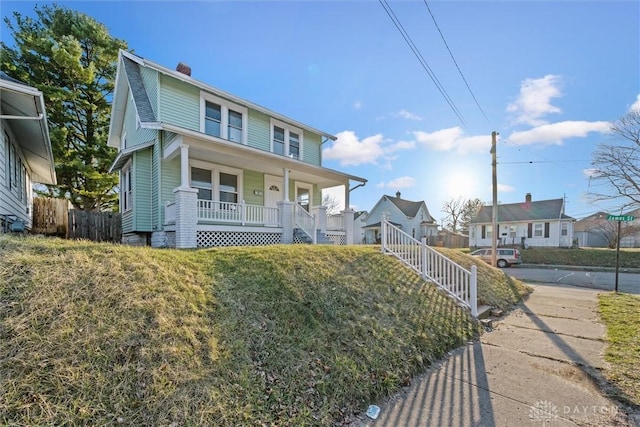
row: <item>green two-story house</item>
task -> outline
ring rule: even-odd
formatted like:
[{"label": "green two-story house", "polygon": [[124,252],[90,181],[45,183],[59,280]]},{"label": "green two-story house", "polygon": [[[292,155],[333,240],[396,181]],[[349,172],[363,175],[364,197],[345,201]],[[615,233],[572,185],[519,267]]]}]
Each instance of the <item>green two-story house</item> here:
[{"label": "green two-story house", "polygon": [[346,244],[353,242],[353,210],[346,209],[337,223],[334,218],[327,227],[326,211],[321,205],[323,188],[343,185],[345,189],[345,206],[349,206],[350,189],[367,183],[365,179],[322,167],[322,144],[335,140],[334,136],[232,95],[192,78],[190,68],[182,63],[172,70],[122,50],[119,56],[109,135],[109,145],[118,148],[119,152],[111,170],[120,172],[120,205],[124,243],[183,248],[237,245],[252,245],[328,241]]}]

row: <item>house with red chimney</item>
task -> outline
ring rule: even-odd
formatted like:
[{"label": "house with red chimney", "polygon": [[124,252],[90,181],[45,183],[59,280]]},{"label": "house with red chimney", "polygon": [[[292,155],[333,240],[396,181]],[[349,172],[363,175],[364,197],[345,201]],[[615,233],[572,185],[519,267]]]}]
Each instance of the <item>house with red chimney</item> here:
[{"label": "house with red chimney", "polygon": [[[523,202],[507,204],[498,204],[497,209],[497,227],[495,231],[499,246],[544,247],[570,247],[574,245],[574,227],[575,219],[565,214],[565,198],[533,201],[531,193],[527,193]],[[484,205],[480,210],[475,218],[470,222],[469,235],[469,247],[491,247],[494,234],[493,225],[493,207]]]}]

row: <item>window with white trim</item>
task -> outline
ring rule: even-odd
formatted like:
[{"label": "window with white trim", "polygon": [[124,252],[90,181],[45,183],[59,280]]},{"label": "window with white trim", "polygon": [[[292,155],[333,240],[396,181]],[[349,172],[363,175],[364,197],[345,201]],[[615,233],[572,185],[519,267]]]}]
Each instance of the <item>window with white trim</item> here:
[{"label": "window with white trim", "polygon": [[534,231],[533,236],[536,237],[542,237],[543,235],[543,223],[534,223]]},{"label": "window with white trim", "polygon": [[493,226],[491,225],[487,225],[486,228],[486,239],[492,239],[493,237]]},{"label": "window with white trim", "polygon": [[296,159],[302,159],[303,131],[278,120],[271,119],[271,152]]},{"label": "window with white trim", "polygon": [[131,162],[128,162],[125,166],[121,171],[121,208],[122,212],[129,211],[132,207],[132,196],[133,186],[131,168]]},{"label": "window with white trim", "polygon": [[241,187],[242,189],[242,170],[226,167],[195,160],[191,162],[190,172],[191,174],[191,187],[198,190],[198,199],[203,200],[214,201],[233,204],[238,203],[242,200]]},{"label": "window with white trim", "polygon": [[561,225],[561,236],[567,236],[568,234],[568,223],[564,222],[562,222]]},{"label": "window with white trim", "polygon": [[215,137],[243,144],[247,143],[248,112],[247,108],[211,94],[205,93],[201,93],[201,132]]}]

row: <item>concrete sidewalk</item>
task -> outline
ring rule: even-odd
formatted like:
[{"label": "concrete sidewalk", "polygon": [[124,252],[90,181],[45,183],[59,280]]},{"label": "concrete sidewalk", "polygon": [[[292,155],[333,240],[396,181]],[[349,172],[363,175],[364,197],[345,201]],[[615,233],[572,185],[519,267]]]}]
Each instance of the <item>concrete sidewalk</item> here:
[{"label": "concrete sidewalk", "polygon": [[532,285],[534,291],[528,299],[505,317],[494,321],[494,329],[481,337],[480,341],[456,350],[444,361],[413,381],[412,385],[384,404],[379,404],[381,411],[377,421],[362,417],[359,426],[506,426],[640,426],[640,414],[628,414],[615,403],[605,398],[599,390],[599,385],[604,384],[600,370],[606,365],[603,360],[605,328],[597,318],[597,290],[555,285]]}]

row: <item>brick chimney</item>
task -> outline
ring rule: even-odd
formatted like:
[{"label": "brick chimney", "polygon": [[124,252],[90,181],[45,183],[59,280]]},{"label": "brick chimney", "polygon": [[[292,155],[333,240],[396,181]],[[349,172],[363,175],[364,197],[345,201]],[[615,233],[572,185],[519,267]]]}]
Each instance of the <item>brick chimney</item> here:
[{"label": "brick chimney", "polygon": [[526,193],[525,198],[525,202],[527,203],[531,203],[532,197],[531,193]]},{"label": "brick chimney", "polygon": [[176,71],[177,71],[184,74],[188,76],[191,76],[191,67],[188,65],[180,61],[176,67]]}]

